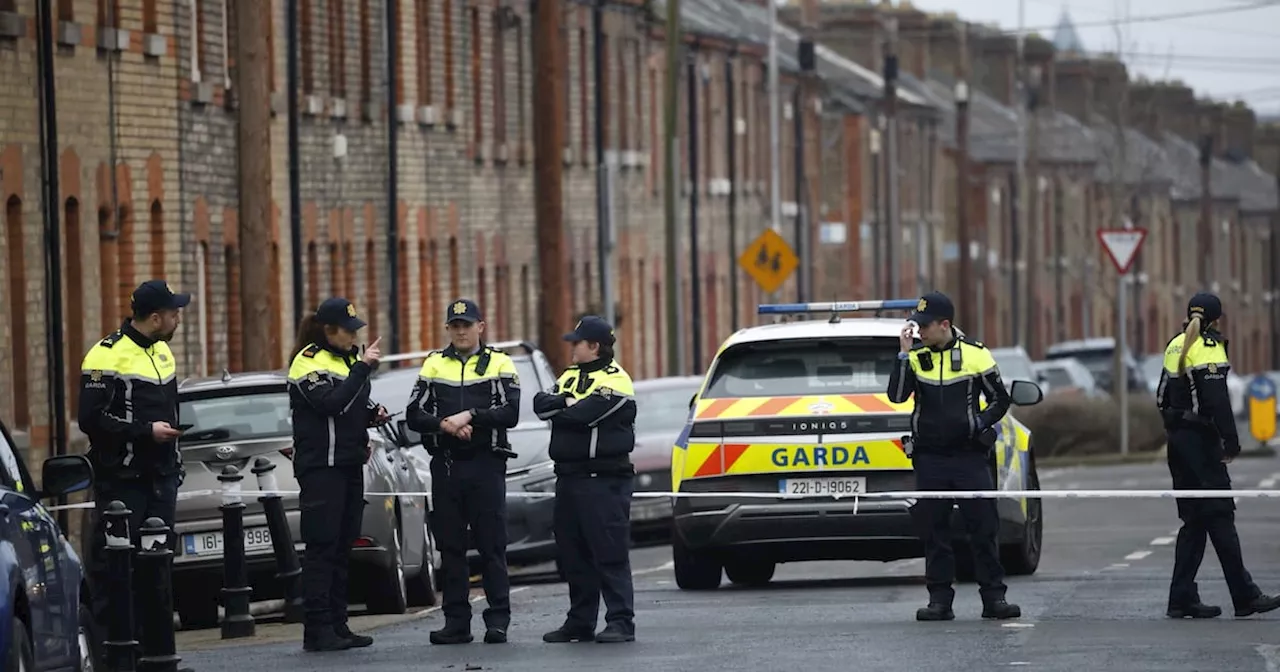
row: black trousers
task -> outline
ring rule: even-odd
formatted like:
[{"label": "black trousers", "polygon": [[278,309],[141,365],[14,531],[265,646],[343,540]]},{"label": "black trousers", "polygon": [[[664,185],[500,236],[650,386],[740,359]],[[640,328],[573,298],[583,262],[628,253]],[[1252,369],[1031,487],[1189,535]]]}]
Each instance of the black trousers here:
[{"label": "black trousers", "polygon": [[359,465],[338,467],[321,467],[308,470],[299,476],[300,536],[305,545],[301,579],[305,613],[305,629],[345,625],[348,617],[348,598],[349,564],[351,550],[360,533],[365,502],[364,498],[363,467]]},{"label": "black trousers", "polygon": [[564,627],[578,632],[595,632],[601,597],[606,605],[605,622],[634,634],[634,595],[630,561],[630,511],[634,480],[629,476],[562,475],[557,478],[554,509],[554,530],[561,569],[569,586],[570,605]]},{"label": "black trousers", "polygon": [[[1186,606],[1200,602],[1196,577],[1205,553],[1207,542],[1211,540],[1222,567],[1233,603],[1238,607],[1245,606],[1261,593],[1244,565],[1240,543],[1234,521],[1235,504],[1232,498],[1225,497],[1220,499],[1176,499],[1178,514],[1183,523],[1179,531],[1175,551],[1175,560],[1169,595],[1169,607]],[[1167,459],[1174,489],[1232,489],[1220,442],[1215,432],[1206,429],[1180,428],[1167,433]]]},{"label": "black trousers", "polygon": [[[178,480],[177,474],[152,478],[118,479],[102,479],[95,484],[95,516],[91,542],[88,551],[88,570],[90,581],[94,588],[91,608],[100,640],[105,641],[108,634],[108,624],[113,618],[108,601],[108,588],[107,557],[105,553],[105,520],[102,514],[113,500],[121,501],[130,512],[128,525],[132,543],[136,551],[140,545],[140,529],[146,518],[159,517],[172,529],[175,517]],[[140,593],[147,588],[141,581],[133,580],[135,626],[140,627],[137,609]],[[167,543],[171,551],[175,546],[175,537],[171,532]]]},{"label": "black trousers", "polygon": [[467,552],[472,540],[480,557],[482,578],[487,604],[482,616],[486,627],[508,628],[510,624],[510,584],[506,557],[507,533],[505,461],[489,453],[480,453],[470,459],[449,461],[441,455],[431,460],[432,485],[431,527],[441,556],[441,578],[445,624],[469,630],[472,611],[469,598],[470,576]]},{"label": "black trousers", "polygon": [[[951,605],[955,594],[953,587],[956,569],[951,526],[953,506],[958,506],[968,534],[975,563],[975,573],[984,603],[1003,598],[1006,593],[1003,568],[1000,561],[998,545],[999,519],[996,499],[926,499],[916,502],[915,511],[921,537],[925,545],[926,581],[930,602]],[[950,455],[924,454],[917,452],[913,458],[917,489],[924,491],[964,490],[974,491],[995,489],[988,457],[979,453]]]}]

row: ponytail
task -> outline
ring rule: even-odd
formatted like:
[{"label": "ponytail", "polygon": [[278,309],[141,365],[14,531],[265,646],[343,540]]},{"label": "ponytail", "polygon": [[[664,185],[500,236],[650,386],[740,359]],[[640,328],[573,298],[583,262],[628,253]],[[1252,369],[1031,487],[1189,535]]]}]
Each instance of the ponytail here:
[{"label": "ponytail", "polygon": [[294,347],[292,351],[292,356],[296,356],[300,352],[309,345],[313,343],[322,344],[326,342],[324,326],[313,314],[304,317],[300,324]]},{"label": "ponytail", "polygon": [[1181,351],[1179,355],[1177,372],[1179,376],[1184,375],[1189,350],[1199,336],[1201,331],[1201,319],[1199,315],[1194,315],[1189,319],[1183,334],[1183,338],[1181,346]]}]

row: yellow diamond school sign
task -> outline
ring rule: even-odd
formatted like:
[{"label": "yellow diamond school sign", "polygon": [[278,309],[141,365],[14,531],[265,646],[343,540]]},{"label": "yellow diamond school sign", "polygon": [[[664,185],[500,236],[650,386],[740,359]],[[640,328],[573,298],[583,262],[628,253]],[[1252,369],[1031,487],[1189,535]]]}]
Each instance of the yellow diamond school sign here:
[{"label": "yellow diamond school sign", "polygon": [[783,284],[796,269],[799,260],[790,246],[779,234],[770,228],[766,228],[746,249],[738,259],[739,266],[754,279],[764,292],[773,293]]}]

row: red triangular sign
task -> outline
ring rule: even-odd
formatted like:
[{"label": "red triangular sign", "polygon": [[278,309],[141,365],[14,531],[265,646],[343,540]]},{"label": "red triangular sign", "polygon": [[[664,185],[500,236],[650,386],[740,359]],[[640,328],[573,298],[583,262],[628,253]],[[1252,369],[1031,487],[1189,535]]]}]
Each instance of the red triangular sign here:
[{"label": "red triangular sign", "polygon": [[1143,228],[1134,228],[1130,229],[1109,229],[1099,230],[1097,235],[1119,273],[1126,274],[1131,266],[1147,234],[1147,230]]}]

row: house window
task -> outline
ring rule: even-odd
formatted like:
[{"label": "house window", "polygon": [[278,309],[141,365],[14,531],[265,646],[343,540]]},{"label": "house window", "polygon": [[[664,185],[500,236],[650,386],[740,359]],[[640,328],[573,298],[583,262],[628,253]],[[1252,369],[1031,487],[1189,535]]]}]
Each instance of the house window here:
[{"label": "house window", "polygon": [[478,157],[483,137],[482,78],[481,74],[482,64],[482,33],[480,23],[480,12],[478,7],[471,7],[468,12],[470,27],[470,59],[473,124],[473,139]]},{"label": "house window", "polygon": [[203,12],[204,6],[204,0],[189,0],[189,8],[192,16],[193,44],[190,67],[191,71],[190,76],[192,81],[196,83],[202,82],[202,76],[206,60],[207,46],[205,19]]},{"label": "house window", "polygon": [[298,23],[300,51],[301,86],[304,94],[310,95],[314,93],[314,54],[312,30],[312,13],[311,0],[298,0]]},{"label": "house window", "polygon": [[29,402],[30,393],[29,382],[27,327],[28,307],[23,298],[29,296],[26,281],[26,253],[24,241],[23,204],[17,196],[12,196],[6,201],[5,216],[5,228],[7,236],[8,256],[9,303],[9,348],[12,371],[9,387],[14,404],[14,428],[28,430],[31,420]]},{"label": "house window", "polygon": [[417,35],[416,40],[418,68],[417,75],[420,105],[432,105],[431,49],[432,45],[430,15],[431,5],[430,0],[418,0],[416,4],[416,27]]},{"label": "house window", "polygon": [[453,0],[442,0],[443,4],[442,12],[443,28],[443,44],[445,79],[445,107],[447,111],[452,111],[455,107],[454,57],[453,20]]},{"label": "house window", "polygon": [[165,252],[164,245],[165,235],[163,217],[163,209],[158,199],[151,203],[150,214],[150,239],[149,243],[150,251],[151,273],[153,278],[165,278]]},{"label": "house window", "polygon": [[147,34],[158,34],[158,25],[156,0],[143,0],[142,5],[142,10],[143,32]]},{"label": "house window", "polygon": [[345,19],[344,0],[327,0],[329,13],[328,17],[329,43],[329,69],[331,93],[335,98],[346,99],[345,28]]},{"label": "house window", "polygon": [[369,0],[360,0],[359,9],[360,50],[359,54],[361,79],[360,84],[360,99],[366,110],[372,101],[372,93],[371,70],[372,66],[371,55],[370,15]]},{"label": "house window", "polygon": [[506,66],[506,41],[503,35],[503,14],[500,10],[492,13],[492,68],[493,86],[492,91],[493,101],[493,139],[495,143],[503,145],[506,141],[507,122],[505,90],[507,85]]}]

